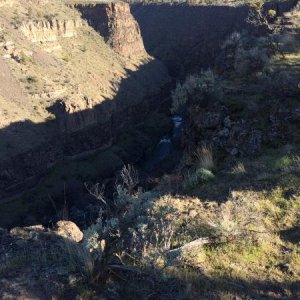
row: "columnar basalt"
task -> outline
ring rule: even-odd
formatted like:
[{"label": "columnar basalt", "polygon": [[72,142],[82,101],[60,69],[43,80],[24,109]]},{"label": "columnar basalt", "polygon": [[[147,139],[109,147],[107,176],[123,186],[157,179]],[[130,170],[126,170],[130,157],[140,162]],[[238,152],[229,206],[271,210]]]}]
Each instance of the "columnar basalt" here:
[{"label": "columnar basalt", "polygon": [[75,7],[81,12],[83,17],[103,36],[107,44],[111,46],[117,53],[125,57],[138,56],[146,56],[147,54],[145,50],[139,26],[130,11],[129,5],[123,2],[117,2],[119,3],[99,4],[94,5],[82,4],[77,4]]},{"label": "columnar basalt", "polygon": [[52,20],[36,21],[32,21],[24,23],[20,26],[20,31],[34,43],[39,42],[52,42],[56,41],[60,37],[66,37],[68,38],[77,36],[77,29],[82,26],[82,19],[66,20],[50,19]]}]

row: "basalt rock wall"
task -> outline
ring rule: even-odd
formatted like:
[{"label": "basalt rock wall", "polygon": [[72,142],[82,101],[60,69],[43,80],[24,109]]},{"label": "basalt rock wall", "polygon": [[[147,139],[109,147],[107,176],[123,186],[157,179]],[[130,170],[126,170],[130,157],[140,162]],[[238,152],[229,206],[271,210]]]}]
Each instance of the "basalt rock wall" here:
[{"label": "basalt rock wall", "polygon": [[123,2],[117,2],[119,3],[97,4],[76,4],[74,7],[78,9],[82,14],[83,18],[87,20],[89,24],[103,36],[107,44],[111,46],[117,53],[125,57],[138,56],[143,56],[147,55],[144,46],[140,31],[139,25],[131,14],[129,5]]}]

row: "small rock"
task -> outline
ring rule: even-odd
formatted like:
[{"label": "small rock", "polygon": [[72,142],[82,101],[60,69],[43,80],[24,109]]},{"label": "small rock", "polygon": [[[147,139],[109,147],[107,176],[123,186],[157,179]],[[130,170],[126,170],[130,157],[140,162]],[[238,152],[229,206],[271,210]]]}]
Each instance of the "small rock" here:
[{"label": "small rock", "polygon": [[76,224],[70,221],[58,221],[56,225],[55,233],[60,236],[70,239],[76,242],[80,242],[83,238],[83,234],[80,230]]},{"label": "small rock", "polygon": [[194,218],[198,215],[197,211],[195,210],[190,210],[188,214],[189,214],[189,217]]},{"label": "small rock", "polygon": [[34,225],[36,226],[22,227],[16,227],[10,230],[9,234],[12,236],[15,236],[24,239],[31,239],[35,237],[40,233],[45,232],[45,228],[41,225]]}]

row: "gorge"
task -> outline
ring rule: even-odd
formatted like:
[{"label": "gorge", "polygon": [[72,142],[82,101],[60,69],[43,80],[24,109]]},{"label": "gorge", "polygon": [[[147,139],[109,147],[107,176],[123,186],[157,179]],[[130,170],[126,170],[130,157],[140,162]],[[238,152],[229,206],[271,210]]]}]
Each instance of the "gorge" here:
[{"label": "gorge", "polygon": [[0,300],[35,300],[180,300],[209,299],[215,300],[300,299],[300,8],[298,0],[175,0],[123,1],[80,0],[0,0]]},{"label": "gorge", "polygon": [[[7,76],[0,91],[2,102],[19,100],[16,107],[23,109],[22,115],[12,122],[10,115],[19,113],[10,108],[2,112],[3,116],[1,133],[0,192],[2,203],[18,201],[33,202],[32,193],[24,197],[19,194],[38,186],[50,184],[40,179],[52,171],[55,175],[56,164],[64,165],[64,161],[84,160],[106,149],[114,149],[109,157],[119,163],[113,164],[112,169],[103,174],[96,172],[100,178],[111,177],[123,163],[137,162],[156,145],[157,141],[169,130],[168,119],[170,103],[170,90],[176,80],[207,67],[214,67],[214,62],[220,51],[224,40],[234,31],[264,32],[267,25],[249,21],[251,9],[247,6],[216,5],[212,6],[137,4],[116,3],[106,4],[70,3],[63,9],[70,19],[55,17],[55,11],[42,21],[18,20],[13,30],[5,27],[7,23],[1,25],[3,34],[2,38],[3,56],[0,61],[2,68],[12,73],[11,77]],[[143,148],[135,159],[133,155],[122,155],[122,151],[115,147],[125,131],[143,122],[144,117],[156,111],[165,115],[166,121],[161,133],[147,129],[149,140],[142,146],[132,145]],[[38,101],[44,105],[43,112],[34,111],[27,104],[29,98],[34,103]],[[69,70],[58,77],[64,76],[66,84],[59,84],[63,79],[56,79],[57,71],[64,65]],[[14,223],[11,213],[10,205],[3,214],[9,215],[9,223],[3,217],[1,226]],[[294,1],[284,4],[278,3],[276,8],[283,12],[293,6]],[[38,194],[47,205],[49,211],[49,190],[42,188],[44,195]],[[45,74],[42,82],[35,82],[35,75],[31,75],[39,72]],[[16,99],[9,100],[7,88],[15,90]],[[109,54],[111,66],[103,72],[103,60],[108,61]],[[48,2],[46,1],[36,6],[41,9],[47,8]],[[84,180],[96,180],[91,176],[87,175]],[[54,197],[60,198],[61,187]],[[20,4],[21,8],[28,6],[29,4]],[[31,14],[37,9],[31,7]],[[25,209],[19,218],[27,213]],[[27,51],[28,46],[35,51]],[[24,94],[24,84],[28,92]],[[24,145],[24,136],[28,137]],[[22,41],[22,48],[17,44]],[[30,61],[23,64],[24,59]],[[138,139],[135,143],[143,142]],[[103,37],[105,44],[101,44]]]}]

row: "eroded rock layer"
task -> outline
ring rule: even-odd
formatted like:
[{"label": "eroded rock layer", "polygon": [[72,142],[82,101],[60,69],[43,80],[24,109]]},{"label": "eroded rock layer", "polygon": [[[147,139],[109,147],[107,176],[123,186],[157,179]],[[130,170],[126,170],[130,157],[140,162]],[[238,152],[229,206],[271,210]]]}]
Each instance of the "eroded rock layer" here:
[{"label": "eroded rock layer", "polygon": [[38,42],[50,42],[57,41],[58,37],[73,37],[77,35],[77,30],[75,30],[83,25],[81,19],[68,20],[64,20],[50,19],[52,20],[40,21],[31,21],[23,24],[20,28],[23,34],[29,38],[33,43]]}]

